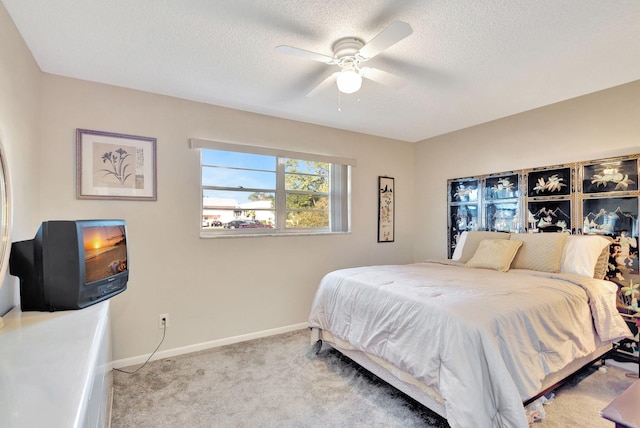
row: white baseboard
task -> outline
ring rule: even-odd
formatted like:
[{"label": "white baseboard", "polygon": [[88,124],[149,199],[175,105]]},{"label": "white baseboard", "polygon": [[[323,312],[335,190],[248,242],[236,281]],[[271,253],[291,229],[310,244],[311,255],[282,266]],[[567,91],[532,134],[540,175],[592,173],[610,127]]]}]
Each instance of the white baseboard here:
[{"label": "white baseboard", "polygon": [[[307,322],[298,324],[241,335],[212,341],[195,344],[182,347],[159,351],[149,360],[152,361],[213,348],[241,342],[275,335],[303,329],[308,328]],[[143,355],[112,361],[112,368],[121,368],[143,363],[150,357],[147,355]]]}]

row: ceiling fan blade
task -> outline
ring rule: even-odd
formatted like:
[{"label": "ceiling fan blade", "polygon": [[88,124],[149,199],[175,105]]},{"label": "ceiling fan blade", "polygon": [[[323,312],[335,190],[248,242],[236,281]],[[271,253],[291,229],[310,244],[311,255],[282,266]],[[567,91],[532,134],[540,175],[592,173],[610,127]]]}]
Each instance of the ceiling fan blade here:
[{"label": "ceiling fan blade", "polygon": [[340,72],[334,72],[328,76],[306,94],[307,97],[312,97],[316,95],[324,90],[336,82],[336,79]]},{"label": "ceiling fan blade", "polygon": [[395,21],[392,23],[363,46],[359,51],[362,56],[368,59],[372,58],[384,50],[395,44],[410,35],[413,31],[409,24],[401,21]]},{"label": "ceiling fan blade", "polygon": [[281,45],[274,48],[281,53],[299,57],[316,61],[324,63],[333,63],[334,59],[329,56],[313,52],[302,49],[289,46],[285,45]]},{"label": "ceiling fan blade", "polygon": [[384,85],[395,89],[399,89],[406,84],[406,80],[403,78],[394,74],[379,69],[368,67],[362,67],[361,72],[362,76],[373,81],[380,83]]}]

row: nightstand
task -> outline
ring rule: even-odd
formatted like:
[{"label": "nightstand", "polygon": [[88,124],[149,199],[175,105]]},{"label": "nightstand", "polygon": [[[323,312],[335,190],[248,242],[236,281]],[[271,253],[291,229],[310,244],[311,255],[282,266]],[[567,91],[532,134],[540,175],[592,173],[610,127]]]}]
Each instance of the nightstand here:
[{"label": "nightstand", "polygon": [[640,403],[640,381],[636,381],[626,390],[600,412],[602,417],[615,423],[615,428],[640,428],[640,406],[637,404]]}]

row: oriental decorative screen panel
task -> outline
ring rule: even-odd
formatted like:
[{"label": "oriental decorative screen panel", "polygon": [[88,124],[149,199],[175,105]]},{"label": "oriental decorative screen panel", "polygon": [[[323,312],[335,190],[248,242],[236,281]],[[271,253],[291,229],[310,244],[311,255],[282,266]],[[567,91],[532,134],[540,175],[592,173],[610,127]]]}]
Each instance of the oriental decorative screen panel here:
[{"label": "oriental decorative screen panel", "polygon": [[635,340],[625,340],[620,343],[618,351],[635,358],[638,354],[638,328],[633,317],[640,316],[639,300],[640,294],[639,286],[640,280],[639,260],[638,256],[639,226],[638,218],[640,194],[638,190],[638,157],[622,157],[579,163],[580,187],[578,194],[579,221],[581,225],[582,233],[606,236],[612,239],[606,279],[618,284],[619,290],[617,301],[618,309],[626,319],[635,336]]},{"label": "oriental decorative screen panel", "polygon": [[575,232],[574,216],[575,196],[575,164],[569,164],[525,170],[526,188],[526,209],[525,231],[530,232]]},{"label": "oriental decorative screen panel", "polygon": [[463,231],[480,230],[481,223],[479,215],[480,213],[479,201],[480,177],[468,177],[448,181],[448,213],[449,229],[448,238],[449,258],[457,244],[459,237]]},{"label": "oriental decorative screen panel", "polygon": [[515,172],[509,172],[500,174],[487,176],[483,178],[483,186],[484,190],[483,201],[483,207],[484,223],[486,230],[506,232],[517,232],[521,229],[520,214],[521,205],[520,200],[522,187],[521,182],[522,178],[520,174]]},{"label": "oriental decorative screen panel", "polygon": [[618,309],[629,321],[630,327],[636,336],[634,340],[621,342],[621,350],[637,358],[638,330],[632,318],[640,316],[640,274],[639,251],[640,233],[639,226],[640,204],[640,154],[497,173],[465,178],[448,179],[448,257],[452,256],[461,234],[466,230],[481,230],[534,233],[551,232],[564,232],[606,236],[612,241],[606,279],[619,284]]}]

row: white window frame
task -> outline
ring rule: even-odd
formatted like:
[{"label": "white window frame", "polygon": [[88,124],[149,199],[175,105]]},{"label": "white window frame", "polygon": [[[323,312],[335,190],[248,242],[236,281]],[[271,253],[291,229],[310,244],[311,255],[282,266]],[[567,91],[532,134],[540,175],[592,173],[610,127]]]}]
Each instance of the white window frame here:
[{"label": "white window frame", "polygon": [[[227,237],[314,235],[351,233],[351,187],[351,167],[357,166],[355,159],[317,154],[305,153],[279,149],[218,141],[192,138],[189,142],[189,147],[195,149],[209,149],[272,156],[278,157],[278,161],[283,158],[330,163],[331,177],[330,175],[331,189],[329,194],[330,204],[330,227],[309,229],[299,228],[286,228],[284,221],[286,214],[286,208],[283,202],[285,196],[284,181],[284,174],[278,173],[276,187],[276,215],[278,227],[273,229],[252,228],[246,229],[218,229],[208,230],[201,227],[203,208],[203,190],[202,179],[200,181],[200,191],[199,195],[200,205],[198,224],[200,228],[200,236],[204,238]],[[202,155],[200,156],[200,177],[202,178]]]}]

